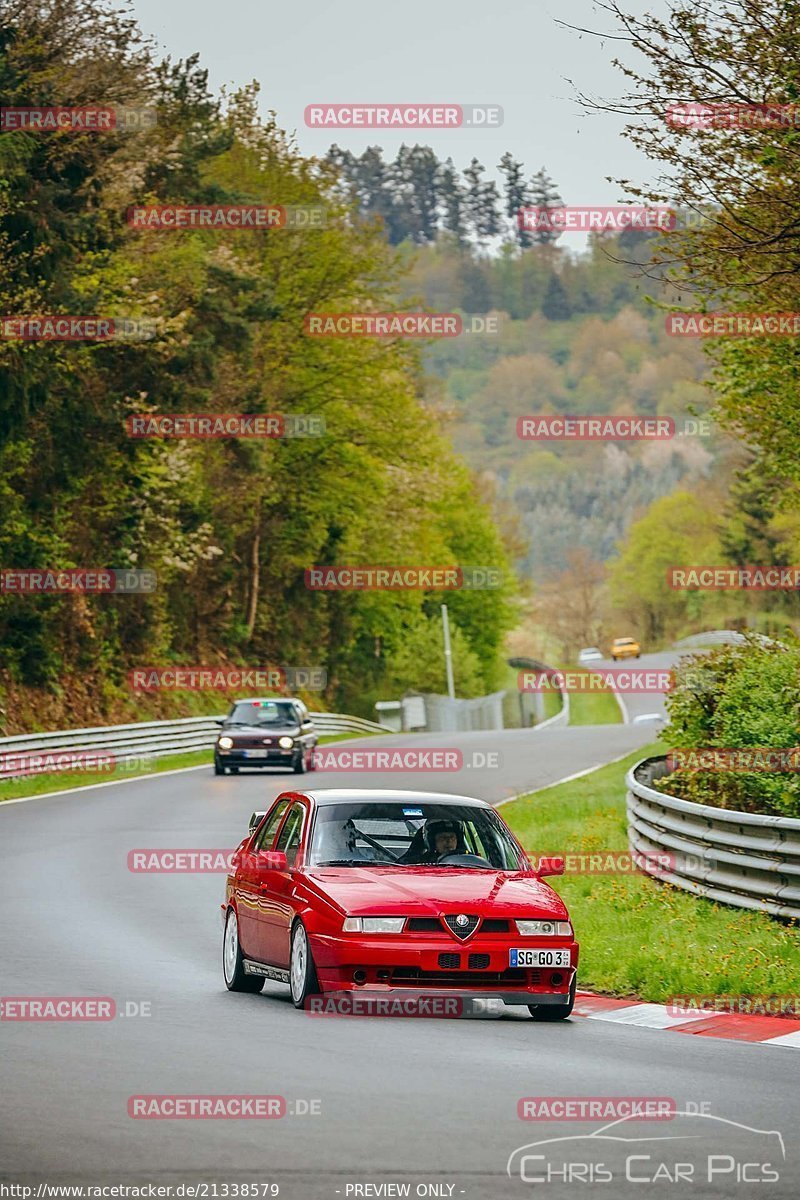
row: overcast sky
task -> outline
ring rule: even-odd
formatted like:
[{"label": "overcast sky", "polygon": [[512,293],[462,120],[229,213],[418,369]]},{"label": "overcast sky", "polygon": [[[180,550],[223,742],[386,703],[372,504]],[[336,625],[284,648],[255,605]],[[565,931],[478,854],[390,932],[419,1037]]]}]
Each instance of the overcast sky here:
[{"label": "overcast sky", "polygon": [[[606,177],[648,178],[648,165],[620,134],[621,120],[611,115],[586,115],[581,111],[568,80],[572,78],[583,91],[609,96],[621,93],[623,80],[610,61],[621,45],[558,27],[557,20],[609,31],[608,17],[589,0],[405,0],[400,4],[382,4],[380,0],[308,0],[282,5],[256,0],[134,0],[132,5],[144,31],[153,35],[162,51],[179,58],[198,50],[214,88],[260,80],[263,110],[275,109],[282,128],[295,132],[301,151],[321,155],[333,141],[359,154],[368,144],[379,144],[391,158],[403,141],[430,144],[441,159],[450,155],[460,170],[475,156],[492,172],[507,149],[532,172],[545,164],[568,205],[618,203],[620,192]],[[319,101],[332,103],[402,101],[500,104],[505,112],[501,128],[428,131],[318,130],[304,126],[304,107]],[[629,10],[665,12],[669,0],[627,0]]]}]

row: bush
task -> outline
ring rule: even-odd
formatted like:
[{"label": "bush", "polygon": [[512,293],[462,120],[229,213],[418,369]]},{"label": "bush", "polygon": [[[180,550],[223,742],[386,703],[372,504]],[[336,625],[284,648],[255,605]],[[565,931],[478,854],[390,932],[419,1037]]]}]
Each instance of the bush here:
[{"label": "bush", "polygon": [[[721,647],[710,653],[683,658],[677,668],[675,686],[666,698],[670,721],[663,738],[674,749],[788,749],[797,746],[800,715],[800,646],[796,643],[763,643],[750,638],[745,644]],[[744,811],[800,817],[800,776],[797,772],[696,770],[680,769],[665,777],[659,785],[669,793],[695,802]]]}]

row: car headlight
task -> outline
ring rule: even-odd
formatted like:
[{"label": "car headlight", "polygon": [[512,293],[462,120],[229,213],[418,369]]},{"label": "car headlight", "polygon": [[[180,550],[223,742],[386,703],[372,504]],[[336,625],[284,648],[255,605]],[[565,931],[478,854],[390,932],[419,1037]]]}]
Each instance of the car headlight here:
[{"label": "car headlight", "polygon": [[535,920],[519,919],[515,921],[518,933],[524,936],[551,936],[568,937],[572,936],[573,932],[570,922],[565,921]]},{"label": "car headlight", "polygon": [[284,749],[289,749],[293,747],[294,743],[294,738],[284,735],[279,738],[279,746]]},{"label": "car headlight", "polygon": [[405,924],[406,917],[346,917],[343,924],[343,931],[380,934],[388,933],[390,934],[402,932]]},{"label": "car headlight", "polygon": [[225,750],[232,748],[234,743],[232,738],[228,736],[221,736],[218,740],[218,747]]}]

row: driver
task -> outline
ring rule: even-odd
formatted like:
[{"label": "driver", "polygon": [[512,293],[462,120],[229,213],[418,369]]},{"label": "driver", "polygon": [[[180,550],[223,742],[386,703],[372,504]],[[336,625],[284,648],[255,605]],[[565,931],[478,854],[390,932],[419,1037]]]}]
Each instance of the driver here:
[{"label": "driver", "polygon": [[462,823],[458,820],[438,819],[428,821],[425,827],[424,837],[427,861],[436,863],[442,856],[464,852],[465,847]]}]

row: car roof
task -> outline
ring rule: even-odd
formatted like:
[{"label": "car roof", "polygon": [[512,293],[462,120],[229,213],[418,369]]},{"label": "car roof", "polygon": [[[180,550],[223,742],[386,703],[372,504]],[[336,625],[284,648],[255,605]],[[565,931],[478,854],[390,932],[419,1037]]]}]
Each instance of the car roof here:
[{"label": "car roof", "polygon": [[298,698],[290,696],[271,696],[267,697],[253,697],[239,698],[232,701],[233,704],[256,703],[261,704],[279,702],[297,702],[302,703]]},{"label": "car roof", "polygon": [[492,807],[486,801],[473,797],[456,794],[375,788],[349,789],[330,788],[309,790],[303,793],[319,805],[330,805],[346,803],[375,802],[418,804],[425,803],[464,805],[486,808]]}]

